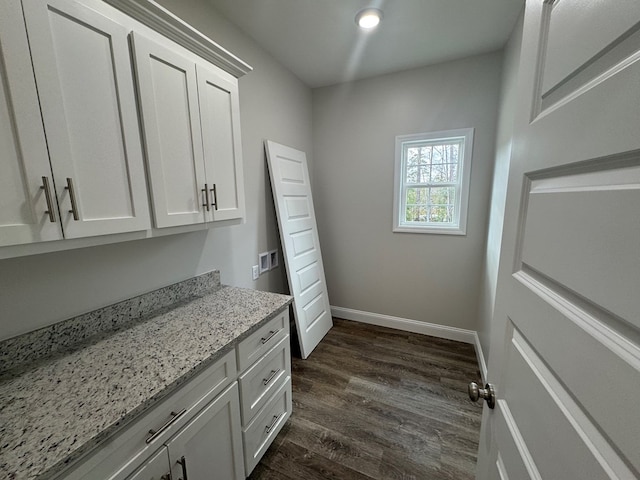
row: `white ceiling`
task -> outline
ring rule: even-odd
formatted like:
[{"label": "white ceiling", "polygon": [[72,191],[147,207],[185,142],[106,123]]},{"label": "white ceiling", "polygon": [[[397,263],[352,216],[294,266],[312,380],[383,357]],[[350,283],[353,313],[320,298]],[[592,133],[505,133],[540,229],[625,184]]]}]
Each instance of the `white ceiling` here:
[{"label": "white ceiling", "polygon": [[[217,10],[251,37],[310,87],[320,87],[356,79],[413,68],[497,50],[504,46],[525,0],[209,0]],[[357,12],[366,7],[378,7],[384,12],[383,21],[375,31],[365,32],[357,27],[354,19]]]}]

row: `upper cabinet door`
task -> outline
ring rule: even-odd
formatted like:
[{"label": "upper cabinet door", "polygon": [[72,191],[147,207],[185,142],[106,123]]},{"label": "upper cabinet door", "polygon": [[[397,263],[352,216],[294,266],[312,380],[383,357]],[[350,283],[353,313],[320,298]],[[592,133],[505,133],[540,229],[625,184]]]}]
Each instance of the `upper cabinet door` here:
[{"label": "upper cabinet door", "polygon": [[212,209],[208,200],[210,192],[205,179],[201,136],[195,64],[172,49],[165,47],[134,32],[133,36],[136,67],[151,190],[156,227],[166,227],[202,223],[206,220],[203,212]]},{"label": "upper cabinet door", "polygon": [[[62,239],[62,233],[58,219],[55,197],[42,123],[20,1],[16,0],[3,0],[0,4],[0,87],[0,150],[2,157],[0,166],[0,246],[49,240]],[[43,184],[43,176],[48,181],[52,213],[51,217],[45,212],[49,210]]]},{"label": "upper cabinet door", "polygon": [[146,187],[133,84],[133,78],[126,29],[87,7],[69,0],[23,1],[24,12],[38,90],[65,237],[70,238],[143,230],[150,227]]},{"label": "upper cabinet door", "polygon": [[210,188],[211,218],[216,221],[243,218],[245,214],[244,191],[239,112],[239,101],[237,80],[225,78],[222,73],[197,65],[198,86],[206,176]]}]

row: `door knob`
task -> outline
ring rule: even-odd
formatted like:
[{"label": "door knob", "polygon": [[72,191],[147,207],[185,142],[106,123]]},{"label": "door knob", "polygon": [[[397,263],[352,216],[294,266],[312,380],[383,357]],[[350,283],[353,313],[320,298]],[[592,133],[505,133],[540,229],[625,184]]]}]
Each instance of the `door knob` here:
[{"label": "door knob", "polygon": [[484,389],[479,387],[477,383],[471,382],[468,387],[468,391],[469,397],[472,401],[476,402],[481,399],[486,400],[488,407],[492,409],[495,407],[496,399],[495,390],[494,386],[488,383],[486,384]]}]

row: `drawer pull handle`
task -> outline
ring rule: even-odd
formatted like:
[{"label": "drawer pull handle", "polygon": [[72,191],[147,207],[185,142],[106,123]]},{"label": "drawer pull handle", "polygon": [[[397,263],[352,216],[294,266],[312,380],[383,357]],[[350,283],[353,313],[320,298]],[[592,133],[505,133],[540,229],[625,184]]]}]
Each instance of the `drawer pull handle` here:
[{"label": "drawer pull handle", "polygon": [[270,425],[266,426],[265,431],[268,434],[278,422],[279,418],[283,415],[284,412],[278,415],[274,415],[272,421]]},{"label": "drawer pull handle", "polygon": [[177,463],[181,465],[182,468],[183,478],[182,480],[188,480],[187,473],[186,459],[185,456],[182,456],[180,460],[177,460]]},{"label": "drawer pull handle", "polygon": [[261,338],[261,344],[265,344],[279,332],[281,330],[271,330],[268,335],[269,336]]},{"label": "drawer pull handle", "polygon": [[172,417],[163,425],[157,430],[150,429],[148,433],[151,435],[144,441],[148,444],[152,442],[159,435],[165,430],[179,418],[187,412],[186,408],[177,413],[171,412]]},{"label": "drawer pull handle", "polygon": [[263,380],[263,385],[267,385],[276,377],[280,370],[278,369],[276,369],[271,371],[269,377],[264,379]]}]

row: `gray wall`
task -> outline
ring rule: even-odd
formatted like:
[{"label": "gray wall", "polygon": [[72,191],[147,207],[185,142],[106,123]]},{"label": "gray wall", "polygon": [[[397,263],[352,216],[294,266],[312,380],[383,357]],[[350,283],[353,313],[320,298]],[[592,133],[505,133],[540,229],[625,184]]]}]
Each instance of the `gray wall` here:
[{"label": "gray wall", "polygon": [[312,99],[310,90],[245,35],[215,12],[206,0],[183,2],[176,0],[159,0],[161,4],[254,67],[254,71],[240,79],[240,98],[247,215],[245,224],[191,233],[5,260],[0,260],[0,340],[167,285],[189,278],[216,268],[220,269],[223,283],[272,291],[285,291],[286,285],[283,268],[274,269],[254,283],[251,278],[250,266],[257,263],[257,253],[278,247],[277,228],[264,157],[263,139],[271,139],[311,153],[312,145],[311,116]]},{"label": "gray wall", "polygon": [[492,187],[490,212],[483,272],[481,281],[477,331],[482,348],[485,362],[488,362],[491,327],[494,311],[500,253],[506,197],[508,174],[510,164],[514,114],[517,101],[516,95],[522,35],[523,15],[521,14],[505,48],[499,114],[496,139],[496,151]]},{"label": "gray wall", "polygon": [[[457,61],[314,90],[313,95],[313,173],[314,199],[331,305],[363,311],[475,330],[488,212],[501,73],[502,53],[498,52]],[[466,127],[475,127],[467,236],[392,233],[394,142],[396,135],[434,131]]]}]

